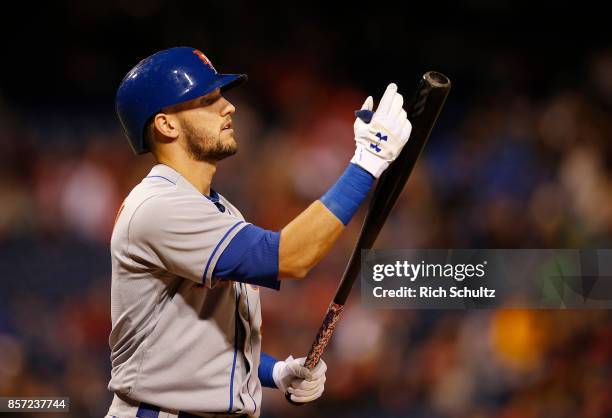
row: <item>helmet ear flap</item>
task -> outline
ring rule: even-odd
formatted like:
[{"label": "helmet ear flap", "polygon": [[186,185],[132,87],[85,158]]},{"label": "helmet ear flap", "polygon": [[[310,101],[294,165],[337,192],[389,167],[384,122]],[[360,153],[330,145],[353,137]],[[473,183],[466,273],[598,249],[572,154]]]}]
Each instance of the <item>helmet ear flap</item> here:
[{"label": "helmet ear flap", "polygon": [[189,47],[177,47],[160,51],[144,59],[128,72],[119,86],[115,100],[116,112],[129,143],[135,154],[142,154],[150,151],[153,138],[147,131],[150,124],[159,109],[191,100],[209,93],[218,88],[224,91],[243,83],[247,77],[243,74],[218,74],[209,59],[199,50]]}]

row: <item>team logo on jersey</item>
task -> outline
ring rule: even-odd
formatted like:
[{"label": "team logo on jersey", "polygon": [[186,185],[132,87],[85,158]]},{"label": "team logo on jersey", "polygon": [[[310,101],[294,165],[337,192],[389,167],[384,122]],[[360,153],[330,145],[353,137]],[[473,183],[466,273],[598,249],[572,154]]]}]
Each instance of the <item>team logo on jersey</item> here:
[{"label": "team logo on jersey", "polygon": [[215,73],[217,72],[212,63],[206,56],[205,54],[198,50],[194,50],[193,53],[201,59],[205,65],[209,66]]}]

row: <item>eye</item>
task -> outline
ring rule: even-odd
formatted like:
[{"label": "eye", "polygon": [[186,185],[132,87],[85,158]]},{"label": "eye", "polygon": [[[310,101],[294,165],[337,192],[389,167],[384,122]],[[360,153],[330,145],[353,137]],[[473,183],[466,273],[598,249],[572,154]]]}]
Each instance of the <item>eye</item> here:
[{"label": "eye", "polygon": [[219,94],[218,96],[214,96],[206,98],[202,98],[201,103],[201,105],[206,106],[210,105],[216,102],[221,96]]}]

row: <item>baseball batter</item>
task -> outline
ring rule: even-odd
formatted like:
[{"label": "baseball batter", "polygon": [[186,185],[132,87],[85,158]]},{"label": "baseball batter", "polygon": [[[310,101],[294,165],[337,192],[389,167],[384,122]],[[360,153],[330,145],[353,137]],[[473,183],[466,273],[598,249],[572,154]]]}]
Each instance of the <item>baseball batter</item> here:
[{"label": "baseball batter", "polygon": [[[279,232],[265,230],[246,221],[235,206],[210,187],[218,161],[234,154],[238,148],[231,121],[236,108],[223,97],[223,92],[246,81],[246,75],[218,73],[203,52],[185,46],[161,51],[139,62],[125,77],[117,90],[116,111],[134,153],[152,152],[157,162],[148,175],[128,195],[118,213],[111,241],[112,275],[112,329],[109,340],[112,366],[109,388],[115,395],[107,416],[121,418],[260,416],[263,386],[277,388],[296,402],[307,403],[323,395],[326,365],[322,360],[312,372],[303,366],[304,358],[279,361],[261,351],[261,310],[258,286],[279,290],[283,279],[301,279],[328,252],[378,177],[401,150],[412,131],[395,84],[389,84],[370,123],[355,120],[356,152],[344,173],[330,189]],[[373,99],[369,96],[361,109],[373,111]]]}]

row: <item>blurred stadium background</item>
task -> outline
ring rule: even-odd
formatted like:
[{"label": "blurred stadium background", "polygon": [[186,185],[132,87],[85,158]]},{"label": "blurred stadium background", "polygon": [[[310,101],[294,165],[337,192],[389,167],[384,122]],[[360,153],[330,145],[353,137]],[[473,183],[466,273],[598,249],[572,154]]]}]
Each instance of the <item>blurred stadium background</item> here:
[{"label": "blurred stadium background", "polygon": [[[114,115],[114,92],[123,75],[140,59],[166,46],[189,45],[202,49],[221,72],[248,72],[251,81],[228,95],[238,109],[234,119],[241,151],[220,165],[213,187],[236,204],[251,223],[278,230],[329,187],[351,157],[353,112],[369,93],[378,98],[389,81],[397,81],[405,97],[411,94],[421,73],[434,68],[454,80],[448,104],[407,188],[378,241],[377,248],[612,248],[612,36],[601,12],[560,2],[544,7],[520,2],[472,0],[462,5],[427,2],[367,6],[263,5],[258,2],[111,1],[20,2],[7,18],[15,25],[4,25],[0,92],[0,396],[70,396],[72,417],[102,417],[108,408],[110,271],[108,244],[115,213],[125,195],[148,171],[152,158],[132,156]],[[309,407],[291,408],[277,391],[264,390],[263,417],[297,416],[453,418],[482,417],[516,418],[563,417],[603,418],[611,416],[612,317],[608,311],[440,311],[364,310],[356,291],[325,357],[329,370],[324,398]],[[306,353],[347,261],[364,211],[348,227],[337,248],[301,283],[284,283],[281,293],[263,290],[264,350],[280,358]]]}]

